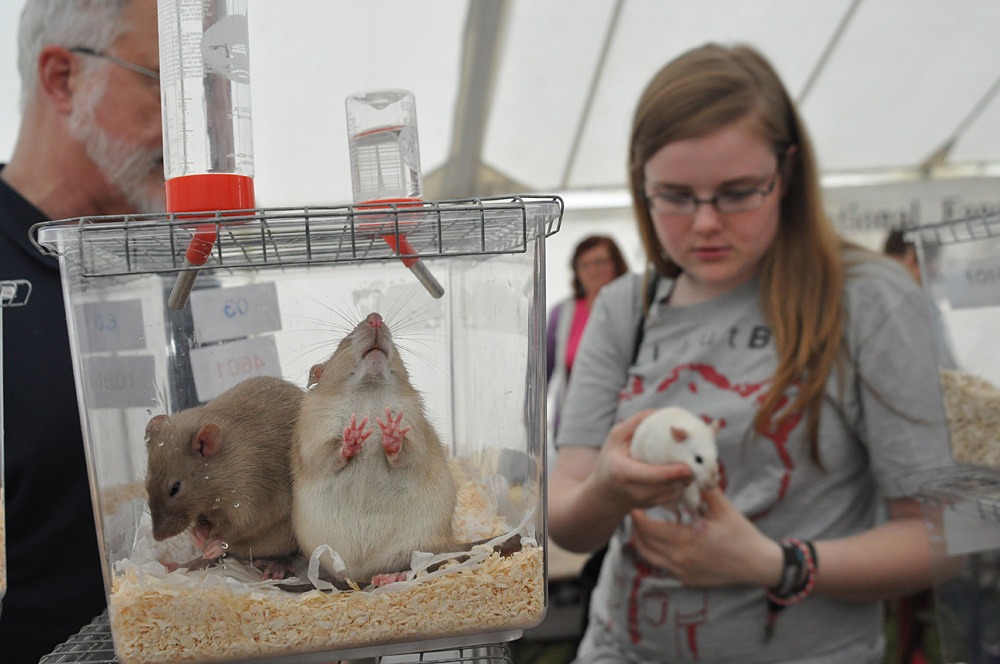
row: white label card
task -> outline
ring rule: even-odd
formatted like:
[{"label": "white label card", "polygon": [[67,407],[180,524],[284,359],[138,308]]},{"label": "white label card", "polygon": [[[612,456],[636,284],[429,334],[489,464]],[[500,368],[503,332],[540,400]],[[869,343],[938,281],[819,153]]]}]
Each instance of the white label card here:
[{"label": "white label card", "polygon": [[195,290],[190,298],[196,338],[200,344],[245,337],[281,329],[280,313],[275,283],[269,282],[241,287]]},{"label": "white label card", "polygon": [[150,355],[137,355],[133,356],[98,356],[84,358],[86,404],[91,408],[148,408],[156,404],[156,398],[154,358]]},{"label": "white label card", "polygon": [[1000,305],[1000,256],[973,260],[950,265],[944,270],[945,286],[951,306],[955,309]]},{"label": "white label card", "polygon": [[146,347],[141,300],[136,299],[75,305],[74,314],[79,332],[82,352],[87,353],[113,352],[123,350],[138,350]]},{"label": "white label card", "polygon": [[192,372],[199,401],[207,401],[213,399],[237,384],[251,377],[264,375],[281,377],[280,366],[274,337],[267,335],[215,345],[205,348],[192,349],[190,353]]}]

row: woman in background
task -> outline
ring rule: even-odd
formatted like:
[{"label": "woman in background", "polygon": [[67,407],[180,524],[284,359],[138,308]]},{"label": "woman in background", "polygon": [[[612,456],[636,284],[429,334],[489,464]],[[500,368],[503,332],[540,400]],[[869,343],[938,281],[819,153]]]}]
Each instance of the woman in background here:
[{"label": "woman in background", "polygon": [[548,392],[552,396],[550,440],[553,440],[558,426],[561,407],[576,352],[594,300],[602,287],[628,271],[626,263],[618,246],[612,238],[600,235],[592,235],[581,240],[577,245],[571,260],[573,296],[559,303],[551,310],[547,326],[547,366]]}]

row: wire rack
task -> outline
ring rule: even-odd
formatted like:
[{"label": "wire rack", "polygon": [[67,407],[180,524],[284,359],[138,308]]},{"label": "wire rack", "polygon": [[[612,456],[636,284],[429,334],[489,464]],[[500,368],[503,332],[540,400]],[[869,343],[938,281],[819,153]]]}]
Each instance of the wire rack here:
[{"label": "wire rack", "polygon": [[32,240],[41,252],[50,255],[73,253],[70,267],[81,277],[98,277],[183,271],[185,250],[196,235],[213,239],[211,254],[202,268],[260,268],[408,258],[524,253],[531,242],[540,235],[548,236],[558,231],[563,209],[562,199],[556,196],[520,196],[435,202],[403,205],[263,209],[229,212],[90,217],[37,224],[31,230]]},{"label": "wire rack", "polygon": [[[117,664],[110,628],[108,613],[104,612],[76,634],[40,660],[38,664]],[[490,644],[471,647],[452,648],[400,655],[373,658],[362,660],[367,664],[408,664],[420,662],[431,662],[439,664],[513,664],[509,647],[504,644]]]},{"label": "wire rack", "polygon": [[903,229],[905,240],[912,242],[919,240],[925,244],[944,245],[1000,237],[1000,211],[988,214],[948,221],[912,227]]},{"label": "wire rack", "polygon": [[64,643],[56,647],[54,651],[41,659],[39,664],[51,664],[60,663],[83,662],[94,664],[106,663],[111,664],[117,662],[114,651],[110,630],[108,614],[105,612],[96,618]]},{"label": "wire rack", "polygon": [[904,490],[922,503],[933,507],[953,509],[971,516],[1000,524],[1000,471],[985,467],[962,465],[957,465],[950,467],[938,468],[916,472],[902,480]]}]

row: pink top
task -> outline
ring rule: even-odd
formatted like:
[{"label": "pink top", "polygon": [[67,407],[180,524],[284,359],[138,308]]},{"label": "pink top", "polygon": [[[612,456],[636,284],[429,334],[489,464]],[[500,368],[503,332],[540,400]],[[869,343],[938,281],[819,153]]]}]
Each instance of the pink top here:
[{"label": "pink top", "polygon": [[575,301],[574,315],[568,341],[567,341],[565,362],[567,375],[570,373],[583,332],[589,316],[590,308],[583,297]]}]

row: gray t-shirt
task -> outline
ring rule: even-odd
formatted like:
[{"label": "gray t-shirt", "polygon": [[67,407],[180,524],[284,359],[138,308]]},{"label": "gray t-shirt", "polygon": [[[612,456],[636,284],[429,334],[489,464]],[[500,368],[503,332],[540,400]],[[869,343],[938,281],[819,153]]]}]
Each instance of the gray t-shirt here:
[{"label": "gray t-shirt", "polygon": [[[723,424],[717,436],[723,489],[729,500],[767,536],[819,540],[844,537],[869,529],[876,524],[878,499],[902,495],[901,477],[917,469],[951,463],[935,355],[935,334],[924,295],[899,267],[877,258],[852,266],[844,292],[848,315],[845,342],[849,355],[840,382],[832,372],[819,427],[821,470],[809,460],[804,415],[763,437],[751,438],[752,420],[776,367],[777,357],[771,331],[760,310],[756,280],[705,303],[681,307],[664,304],[673,282],[661,279],[635,366],[629,366],[641,307],[641,276],[627,275],[601,289],[575,360],[557,445],[601,447],[612,425],[641,410],[674,405]],[[873,662],[882,662],[881,604],[844,602],[816,594],[780,613],[772,638],[765,642],[766,590],[757,587],[685,588],[631,556],[627,548],[629,520],[613,535],[591,606],[590,628],[581,646],[578,662]]]}]

